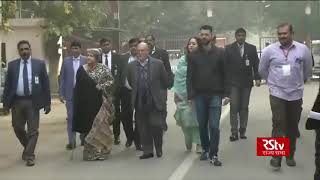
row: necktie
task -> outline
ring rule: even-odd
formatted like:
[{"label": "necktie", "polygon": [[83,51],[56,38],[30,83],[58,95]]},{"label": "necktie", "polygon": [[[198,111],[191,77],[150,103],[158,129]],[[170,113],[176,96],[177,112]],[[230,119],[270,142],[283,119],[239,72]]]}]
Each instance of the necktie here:
[{"label": "necktie", "polygon": [[25,97],[26,96],[29,96],[30,95],[29,86],[28,75],[27,64],[27,60],[24,60],[23,75],[24,92]]},{"label": "necktie", "polygon": [[238,46],[240,47],[239,48],[241,57],[243,57],[243,52],[244,54],[243,48],[243,44],[242,44]]},{"label": "necktie", "polygon": [[105,54],[105,63],[107,67],[109,67],[108,56],[109,55]]}]

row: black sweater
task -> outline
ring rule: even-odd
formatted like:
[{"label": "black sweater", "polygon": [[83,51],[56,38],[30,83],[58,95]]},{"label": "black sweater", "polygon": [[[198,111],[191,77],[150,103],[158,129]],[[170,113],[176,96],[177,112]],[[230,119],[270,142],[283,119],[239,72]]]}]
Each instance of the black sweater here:
[{"label": "black sweater", "polygon": [[225,59],[225,55],[223,49],[213,46],[208,52],[202,48],[194,52],[190,53],[187,57],[188,66],[187,75],[187,82],[188,99],[193,99],[193,97],[200,94],[207,95],[219,95],[225,97],[229,97],[230,91],[229,79]]}]

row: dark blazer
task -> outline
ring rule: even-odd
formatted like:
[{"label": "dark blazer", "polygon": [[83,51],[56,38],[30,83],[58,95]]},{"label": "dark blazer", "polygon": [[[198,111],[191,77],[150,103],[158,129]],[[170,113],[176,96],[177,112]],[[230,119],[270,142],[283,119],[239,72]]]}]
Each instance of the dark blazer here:
[{"label": "dark blazer", "polygon": [[170,63],[169,58],[168,52],[166,50],[162,49],[156,47],[154,53],[150,53],[150,56],[156,59],[158,59],[162,61],[165,67],[165,69],[167,73],[168,77],[168,81],[169,85],[168,87],[169,89],[173,87],[174,81],[174,75],[172,71]]},{"label": "dark blazer", "polygon": [[[226,46],[225,52],[226,58],[226,63],[228,70],[229,74],[230,72],[231,84],[232,86],[243,87],[252,87],[253,85],[253,79],[256,80],[261,80],[261,79],[258,72],[259,62],[257,51],[255,46],[248,43],[244,43],[244,52],[243,57],[241,57],[237,42],[235,42],[231,44]],[[246,65],[246,61],[247,57],[249,61],[249,66]]]},{"label": "dark blazer", "polygon": [[[32,58],[31,60],[32,74],[32,101],[34,108],[39,109],[46,107],[51,105],[51,98],[50,93],[49,80],[44,61]],[[13,61],[11,61],[8,65],[8,69],[6,77],[4,92],[3,97],[3,106],[6,108],[10,109],[15,101],[19,75],[20,65],[20,58]],[[37,85],[35,82],[35,76],[39,77],[39,82]]]},{"label": "dark blazer", "polygon": [[[163,91],[168,88],[168,77],[165,68],[163,64],[160,60],[153,58],[149,56],[150,70],[151,88],[151,92],[153,100],[155,106],[159,111],[167,109],[166,108],[166,91]],[[137,66],[139,62],[140,61],[132,61],[134,62],[130,62],[126,71],[126,76],[128,79],[129,84],[132,88],[132,100],[131,98],[133,108],[135,108],[138,89],[137,85],[138,81],[138,71]]]},{"label": "dark blazer", "polygon": [[[119,71],[121,71],[119,66],[120,62],[120,56],[118,54],[114,53],[112,53],[111,56],[111,73],[114,79],[114,91],[115,93],[118,92],[118,91],[120,87],[120,78],[121,72]],[[100,62],[101,64],[102,62],[102,57],[101,55]]]},{"label": "dark blazer", "polygon": [[119,76],[119,80],[121,87],[124,87],[125,86],[126,72],[129,63],[128,62],[130,57],[130,53],[129,52],[121,55],[120,56],[120,63],[118,64],[119,74],[120,72]]},{"label": "dark blazer", "polygon": [[[67,100],[72,100],[73,96],[74,86],[74,81],[75,75],[73,65],[73,57],[71,56],[72,57],[67,57],[65,58],[61,67],[60,75],[59,88],[59,95],[63,97]],[[84,56],[80,56],[80,67],[86,63],[85,57]]]}]

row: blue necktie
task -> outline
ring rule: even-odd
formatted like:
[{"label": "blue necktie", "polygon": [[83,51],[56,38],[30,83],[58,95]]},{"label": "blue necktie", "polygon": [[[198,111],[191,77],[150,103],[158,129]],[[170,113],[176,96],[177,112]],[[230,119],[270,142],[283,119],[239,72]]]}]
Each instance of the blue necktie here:
[{"label": "blue necktie", "polygon": [[24,92],[25,97],[26,96],[29,96],[30,95],[29,86],[28,75],[27,64],[27,60],[24,60],[23,75]]}]

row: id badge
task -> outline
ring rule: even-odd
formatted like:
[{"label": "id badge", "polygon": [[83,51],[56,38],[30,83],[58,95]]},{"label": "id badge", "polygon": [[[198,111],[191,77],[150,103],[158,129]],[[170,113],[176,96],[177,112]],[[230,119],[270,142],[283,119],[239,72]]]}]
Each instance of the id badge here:
[{"label": "id badge", "polygon": [[250,62],[249,59],[246,59],[245,64],[246,62],[246,66],[250,66]]},{"label": "id badge", "polygon": [[289,65],[283,65],[282,68],[283,76],[290,76],[291,74],[291,66]]},{"label": "id badge", "polygon": [[39,77],[37,76],[35,76],[35,84],[39,84]]}]

